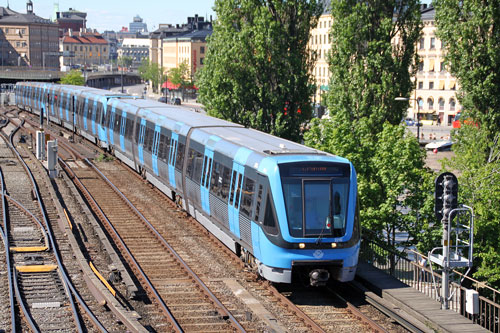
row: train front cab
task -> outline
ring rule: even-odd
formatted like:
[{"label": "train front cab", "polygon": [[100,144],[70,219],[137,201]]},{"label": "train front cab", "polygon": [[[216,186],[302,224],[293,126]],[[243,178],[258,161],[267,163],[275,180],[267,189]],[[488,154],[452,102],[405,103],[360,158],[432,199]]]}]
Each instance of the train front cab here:
[{"label": "train front cab", "polygon": [[329,279],[341,281],[351,281],[355,276],[360,244],[360,231],[357,201],[357,186],[355,170],[347,160],[339,159],[333,163],[330,157],[325,157],[323,162],[298,162],[291,157],[282,157],[278,163],[270,158],[263,160],[259,168],[260,172],[267,174],[270,184],[270,190],[261,227],[254,226],[252,233],[254,248],[254,255],[257,260],[259,273],[268,280],[276,282],[290,283],[293,276],[302,279],[308,278],[311,285],[322,285]]}]

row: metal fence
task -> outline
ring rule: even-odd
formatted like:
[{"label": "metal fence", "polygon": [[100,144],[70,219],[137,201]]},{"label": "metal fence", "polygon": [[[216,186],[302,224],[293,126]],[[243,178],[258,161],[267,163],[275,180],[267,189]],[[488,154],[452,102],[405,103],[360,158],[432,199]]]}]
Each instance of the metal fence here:
[{"label": "metal fence", "polygon": [[[369,234],[364,234],[361,245],[360,260],[364,261],[372,265],[432,298],[438,301],[440,300],[441,284],[441,271],[435,268],[432,272],[429,266],[427,257],[413,250],[406,250],[402,252],[392,250],[379,241],[372,239]],[[464,275],[457,271],[453,271],[450,287],[450,294],[452,297],[449,304],[451,309],[457,312],[492,332],[500,333],[500,326],[499,322],[500,314],[500,292],[490,287],[483,283]],[[479,294],[479,314],[475,315],[471,315],[465,311],[465,293],[467,289],[475,289]]]}]

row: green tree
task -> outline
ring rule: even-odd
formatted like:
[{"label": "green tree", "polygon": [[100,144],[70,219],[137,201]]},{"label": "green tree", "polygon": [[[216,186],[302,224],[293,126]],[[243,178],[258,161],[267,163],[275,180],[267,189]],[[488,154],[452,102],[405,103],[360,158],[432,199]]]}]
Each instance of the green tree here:
[{"label": "green tree", "polygon": [[489,139],[489,132],[484,129],[474,125],[464,125],[454,136],[455,143],[454,147],[455,157],[445,162],[445,167],[450,170],[458,170],[459,178],[459,203],[465,203],[469,206],[473,207],[475,215],[475,236],[474,240],[475,270],[474,277],[480,280],[488,282],[493,287],[500,288],[500,269],[498,265],[500,261],[500,212],[497,207],[500,200],[500,136],[498,132],[493,140]]},{"label": "green tree", "polygon": [[467,113],[477,121],[481,123],[481,127],[488,129],[490,140],[500,131],[500,7],[499,1],[455,0],[436,0],[434,3],[436,8],[437,36],[444,42],[445,54],[445,59],[450,68],[450,72],[459,80],[460,90],[457,95]]},{"label": "green tree", "polygon": [[131,66],[133,62],[133,58],[128,56],[122,56],[117,59],[117,60],[118,65],[121,67],[127,68]]},{"label": "green tree", "polygon": [[144,59],[138,69],[139,74],[144,81],[150,81],[155,92],[159,90],[161,86],[167,79],[167,74],[165,74],[165,70],[162,66],[161,68],[158,63],[154,63],[149,61],[148,59]]},{"label": "green tree", "polygon": [[[394,99],[399,96],[409,96],[413,87],[410,79],[416,69],[412,64],[418,63],[415,46],[421,32],[419,4],[417,0],[390,1],[382,0],[359,1],[355,0],[332,1],[333,26],[331,31],[332,47],[329,59],[331,76],[327,100],[331,119],[314,120],[305,136],[305,144],[351,159],[358,173],[358,185],[363,226],[377,233],[382,238],[384,230],[389,245],[394,245],[393,233],[397,230],[407,231],[418,241],[422,235],[418,232],[429,219],[431,206],[429,193],[432,185],[432,175],[424,167],[425,153],[421,151],[415,137],[405,132],[405,127],[399,124],[406,114],[407,104]],[[405,214],[399,210],[405,206],[411,213]]]},{"label": "green tree", "polygon": [[193,82],[189,77],[188,79],[189,73],[189,68],[186,62],[182,62],[178,67],[172,68],[168,71],[168,77],[170,81],[173,85],[178,85],[181,90],[183,95],[185,90],[187,86],[192,86]]},{"label": "green tree", "polygon": [[80,71],[76,70],[72,70],[64,75],[61,79],[59,83],[61,84],[72,85],[82,86],[85,85],[85,79],[83,75]]},{"label": "green tree", "polygon": [[297,141],[301,138],[300,125],[311,117],[311,107],[310,102],[314,89],[310,72],[315,60],[307,49],[311,29],[316,26],[319,16],[322,12],[322,6],[318,0],[309,1],[303,0],[282,1],[270,0],[265,1],[245,0],[216,0],[214,8],[218,18],[214,26],[213,34],[208,41],[208,48],[204,66],[199,77],[199,98],[205,106],[208,114],[252,127],[279,136]]},{"label": "green tree", "polygon": [[487,282],[494,287],[500,288],[500,269],[498,265],[500,258],[500,214],[497,207],[500,200],[500,149],[499,145],[500,121],[500,5],[497,0],[488,2],[468,0],[455,1],[449,0],[435,0],[437,28],[437,35],[444,43],[446,54],[445,58],[451,72],[458,80],[461,90],[456,94],[463,106],[465,115],[473,119],[472,124],[462,126],[453,136],[455,157],[445,163],[447,170],[456,170],[460,182],[459,201],[473,207],[475,214],[475,229],[474,250],[475,254],[474,277]]}]

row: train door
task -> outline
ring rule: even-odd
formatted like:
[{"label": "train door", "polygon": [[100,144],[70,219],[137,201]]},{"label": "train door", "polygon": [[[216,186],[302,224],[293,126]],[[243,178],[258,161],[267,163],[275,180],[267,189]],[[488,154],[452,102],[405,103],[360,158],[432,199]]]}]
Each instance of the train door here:
[{"label": "train door", "polygon": [[158,155],[160,139],[161,128],[157,123],[155,126],[151,151],[152,167],[153,171],[156,176],[159,176],[158,161]]},{"label": "train door", "polygon": [[91,123],[92,133],[95,137],[96,133],[97,135],[96,126],[97,106],[98,102],[97,99],[93,100],[93,101],[91,118]]},{"label": "train door", "polygon": [[104,143],[107,143],[106,118],[107,116],[107,103],[108,101],[106,97],[102,97],[100,101],[101,104],[98,109],[99,109],[97,122],[98,134],[99,140]]},{"label": "train door", "polygon": [[239,238],[240,238],[239,216],[241,195],[241,190],[243,181],[244,171],[244,166],[235,161],[234,160],[231,177],[231,182],[229,195],[228,210],[228,215],[229,225],[231,232]]},{"label": "train door", "polygon": [[70,121],[70,118],[69,111],[72,107],[71,100],[71,92],[67,92],[67,98],[65,111],[66,115],[66,120],[69,124]]},{"label": "train door", "polygon": [[88,131],[88,124],[87,119],[88,117],[89,101],[88,97],[85,97],[84,107],[83,111],[83,115],[81,120],[82,120],[84,126],[84,130],[87,131]]},{"label": "train door", "polygon": [[201,194],[200,196],[203,210],[208,214],[210,214],[210,208],[209,193],[211,177],[213,163],[214,153],[213,149],[209,147],[205,147],[205,151],[204,156],[203,165],[200,184]]},{"label": "train door", "polygon": [[178,133],[172,132],[172,134],[169,152],[168,169],[169,177],[169,181],[172,187],[176,189],[175,170],[176,157],[177,153],[178,145],[179,138]]},{"label": "train door", "polygon": [[[114,138],[115,132],[116,111],[116,105],[117,105],[119,101],[115,99],[112,103],[110,112],[108,126],[109,132],[109,140],[110,144],[114,146],[115,142]],[[120,130],[120,127],[117,127],[118,131]]]},{"label": "train door", "polygon": [[142,167],[144,164],[144,141],[146,126],[146,119],[142,118],[139,126],[139,130],[137,140],[137,148],[139,161]]},{"label": "train door", "polygon": [[59,99],[59,118],[62,124],[63,118],[63,107],[65,94],[64,91],[61,90]]},{"label": "train door", "polygon": [[122,111],[122,114],[120,128],[120,145],[121,151],[125,153],[126,152],[125,147],[125,138],[127,118],[127,113],[126,111]]},{"label": "train door", "polygon": [[75,131],[76,129],[76,124],[77,106],[77,96],[74,94],[73,93],[72,100],[71,118],[72,124],[72,130]]}]

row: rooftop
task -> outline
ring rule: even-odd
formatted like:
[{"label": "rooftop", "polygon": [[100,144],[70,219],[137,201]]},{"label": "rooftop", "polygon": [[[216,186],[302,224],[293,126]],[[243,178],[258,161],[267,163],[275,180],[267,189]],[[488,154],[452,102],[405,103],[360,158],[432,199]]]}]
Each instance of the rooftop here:
[{"label": "rooftop", "polygon": [[35,23],[42,24],[48,24],[56,26],[58,26],[49,20],[38,16],[31,12],[26,14],[16,12],[7,7],[0,7],[0,24],[7,24],[11,23],[18,24],[31,24]]}]

